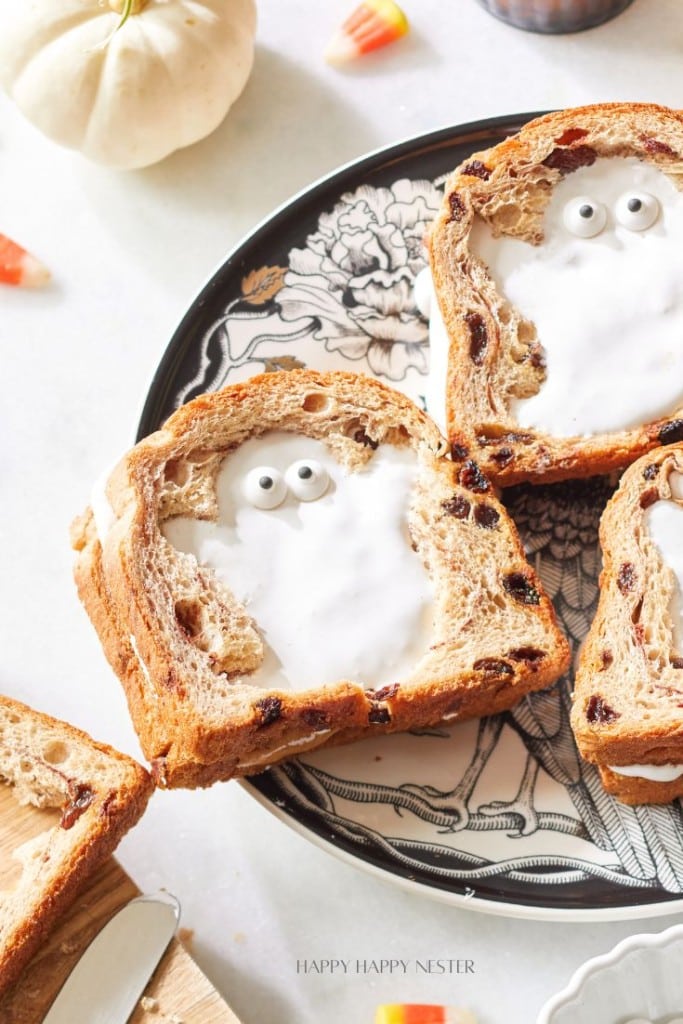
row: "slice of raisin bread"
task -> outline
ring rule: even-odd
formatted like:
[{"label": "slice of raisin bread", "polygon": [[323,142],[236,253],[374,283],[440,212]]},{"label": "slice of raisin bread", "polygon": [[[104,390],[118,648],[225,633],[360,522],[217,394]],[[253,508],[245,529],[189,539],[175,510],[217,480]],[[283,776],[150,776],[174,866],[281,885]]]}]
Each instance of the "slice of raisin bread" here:
[{"label": "slice of raisin bread", "polygon": [[576,680],[571,724],[582,756],[600,767],[606,789],[628,803],[667,802],[683,794],[683,627],[681,593],[683,561],[683,444],[664,447],[641,458],[625,472],[619,488],[603,513],[600,529],[603,563],[598,610],[582,651]]},{"label": "slice of raisin bread", "polygon": [[[489,483],[472,462],[454,464],[434,423],[403,395],[365,376],[299,370],[267,374],[198,398],[172,415],[161,430],[141,442],[119,462],[95,503],[73,527],[78,590],[110,662],[123,684],[142,745],[160,785],[195,787],[254,772],[296,754],[343,738],[492,713],[553,682],[567,667],[568,647],[538,579],[526,561],[516,531]],[[205,547],[191,550],[178,539],[184,529],[203,538]],[[314,458],[292,460],[291,445],[314,452]],[[294,659],[290,677],[282,676],[287,659]],[[282,451],[290,464],[274,465]]]},{"label": "slice of raisin bread", "polygon": [[534,119],[516,135],[467,159],[447,181],[443,205],[431,231],[430,260],[445,357],[433,361],[447,366],[430,390],[445,393],[447,436],[458,452],[469,454],[498,485],[589,476],[622,468],[652,448],[683,439],[683,292],[676,254],[683,242],[683,114],[654,105],[612,103],[571,109]]},{"label": "slice of raisin bread", "polygon": [[[81,731],[8,698],[0,696],[0,782],[6,784],[20,803],[58,810],[58,816],[41,825],[43,831],[17,846],[13,855],[21,867],[21,876],[0,894],[0,994],[6,992],[49,933],[91,872],[112,853],[121,838],[143,813],[154,784],[148,774],[137,762],[94,740]],[[2,838],[6,850],[8,836]]]}]

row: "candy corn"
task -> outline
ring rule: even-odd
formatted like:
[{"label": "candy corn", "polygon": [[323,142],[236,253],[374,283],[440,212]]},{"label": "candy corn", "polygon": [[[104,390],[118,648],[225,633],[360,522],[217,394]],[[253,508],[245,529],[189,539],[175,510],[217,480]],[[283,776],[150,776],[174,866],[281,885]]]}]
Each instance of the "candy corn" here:
[{"label": "candy corn", "polygon": [[452,1007],[436,1005],[402,1004],[388,1004],[377,1007],[375,1024],[476,1024],[475,1018],[469,1011]]},{"label": "candy corn", "polygon": [[16,286],[35,287],[45,284],[50,279],[50,274],[46,267],[24,249],[5,235],[0,234],[0,282]]},{"label": "candy corn", "polygon": [[335,34],[325,50],[325,59],[331,63],[344,63],[395,41],[407,33],[409,27],[406,16],[393,0],[364,0],[354,11]]}]

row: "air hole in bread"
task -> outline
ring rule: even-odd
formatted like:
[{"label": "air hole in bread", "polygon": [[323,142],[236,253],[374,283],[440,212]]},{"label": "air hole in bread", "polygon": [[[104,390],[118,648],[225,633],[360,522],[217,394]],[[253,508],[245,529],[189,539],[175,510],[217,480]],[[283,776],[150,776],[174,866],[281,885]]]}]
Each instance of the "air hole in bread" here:
[{"label": "air hole in bread", "polygon": [[410,435],[407,429],[402,424],[395,428],[391,428],[387,433],[385,439],[389,443],[396,446],[410,443]]},{"label": "air hole in bread", "polygon": [[363,424],[357,419],[353,419],[344,427],[344,433],[358,444],[375,450],[379,447],[379,442],[368,435]]},{"label": "air hole in bread", "polygon": [[330,398],[322,392],[309,392],[304,398],[302,405],[304,411],[312,413],[321,413],[325,412],[330,408],[331,402]]},{"label": "air hole in bread", "polygon": [[27,773],[31,772],[33,768],[33,763],[25,759],[21,759],[19,763],[19,767],[21,772]]},{"label": "air hole in bread", "polygon": [[171,460],[166,464],[164,473],[165,481],[173,483],[181,487],[186,484],[190,476],[190,470],[185,460]]},{"label": "air hole in bread", "polygon": [[61,764],[66,761],[69,755],[69,749],[65,743],[60,741],[53,741],[46,746],[42,752],[42,756],[45,761],[50,764]]},{"label": "air hole in bread", "polygon": [[192,639],[196,638],[202,631],[202,617],[200,605],[196,601],[188,600],[181,600],[175,603],[175,616],[179,626],[188,637]]}]

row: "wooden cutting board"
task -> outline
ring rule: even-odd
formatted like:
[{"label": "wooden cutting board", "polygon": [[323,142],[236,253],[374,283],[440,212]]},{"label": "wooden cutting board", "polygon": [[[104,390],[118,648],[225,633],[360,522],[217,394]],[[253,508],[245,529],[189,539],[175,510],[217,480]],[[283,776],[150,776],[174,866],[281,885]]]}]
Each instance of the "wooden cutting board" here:
[{"label": "wooden cutting board", "polygon": [[[114,859],[110,859],[91,879],[56,931],[28,967],[17,984],[0,1002],[0,1023],[5,1024],[40,1024],[67,976],[91,940],[121,906],[139,894],[136,886]],[[130,1024],[241,1024],[237,1018],[199,969],[180,941],[174,938],[145,992],[145,1002],[140,1004],[130,1019]],[[10,885],[16,870],[11,857],[11,851],[52,824],[56,818],[54,812],[19,806],[6,785],[0,785],[0,890]]]}]

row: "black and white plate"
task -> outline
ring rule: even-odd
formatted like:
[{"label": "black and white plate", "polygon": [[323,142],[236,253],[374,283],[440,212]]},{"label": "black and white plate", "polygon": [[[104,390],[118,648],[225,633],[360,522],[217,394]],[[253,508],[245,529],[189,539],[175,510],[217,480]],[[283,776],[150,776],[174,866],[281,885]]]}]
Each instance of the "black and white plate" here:
[{"label": "black and white plate", "polygon": [[[307,755],[249,780],[251,792],[290,825],[337,854],[407,886],[457,904],[489,912],[549,919],[618,919],[670,913],[683,908],[683,818],[679,802],[667,807],[625,807],[605,795],[595,770],[579,759],[569,726],[571,674],[549,691],[528,696],[518,707],[494,718],[400,736],[386,737]],[[231,254],[195,300],[177,330],[153,380],[138,429],[140,437],[157,428],[172,410],[200,393],[264,372],[305,367],[369,372],[421,402],[428,362],[428,326],[414,304],[412,282],[424,263],[422,242],[426,228],[439,206],[443,176],[474,151],[496,143],[518,130],[532,115],[519,115],[447,129],[372,154],[319,182],[277,211]],[[506,501],[576,652],[596,608],[599,561],[597,525],[611,486],[604,479],[536,488],[518,487],[505,492]]]}]

